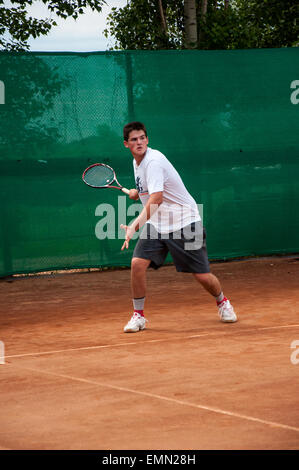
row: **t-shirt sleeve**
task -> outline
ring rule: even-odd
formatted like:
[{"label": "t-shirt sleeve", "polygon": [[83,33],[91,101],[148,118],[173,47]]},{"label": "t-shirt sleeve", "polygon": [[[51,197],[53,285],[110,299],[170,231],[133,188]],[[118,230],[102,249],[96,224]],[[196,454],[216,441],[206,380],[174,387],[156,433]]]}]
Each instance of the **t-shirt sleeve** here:
[{"label": "t-shirt sleeve", "polygon": [[151,161],[147,167],[146,172],[146,176],[148,191],[149,195],[153,193],[163,191],[164,189],[164,172],[162,167],[159,162],[155,161]]}]

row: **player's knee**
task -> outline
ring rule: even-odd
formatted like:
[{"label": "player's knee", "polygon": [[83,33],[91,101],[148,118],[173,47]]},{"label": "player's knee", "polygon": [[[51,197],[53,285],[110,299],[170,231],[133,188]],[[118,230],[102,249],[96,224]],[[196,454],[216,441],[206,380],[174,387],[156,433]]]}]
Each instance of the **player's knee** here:
[{"label": "player's knee", "polygon": [[149,264],[149,261],[141,258],[132,258],[131,263],[131,269],[135,271],[133,272],[142,272],[146,270]]},{"label": "player's knee", "polygon": [[199,283],[204,284],[208,282],[210,282],[211,273],[195,273],[193,274]]}]

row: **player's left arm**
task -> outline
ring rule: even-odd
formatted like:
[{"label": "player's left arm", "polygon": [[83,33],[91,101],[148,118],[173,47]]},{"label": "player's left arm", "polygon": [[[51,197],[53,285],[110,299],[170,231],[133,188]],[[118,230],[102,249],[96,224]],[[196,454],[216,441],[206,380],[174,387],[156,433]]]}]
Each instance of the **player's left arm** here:
[{"label": "player's left arm", "polygon": [[163,191],[159,191],[151,194],[146,204],[141,212],[137,218],[128,226],[121,224],[121,228],[125,229],[126,235],[125,241],[121,249],[122,250],[129,247],[129,240],[133,237],[134,233],[140,229],[152,216],[157,210],[163,201]]}]

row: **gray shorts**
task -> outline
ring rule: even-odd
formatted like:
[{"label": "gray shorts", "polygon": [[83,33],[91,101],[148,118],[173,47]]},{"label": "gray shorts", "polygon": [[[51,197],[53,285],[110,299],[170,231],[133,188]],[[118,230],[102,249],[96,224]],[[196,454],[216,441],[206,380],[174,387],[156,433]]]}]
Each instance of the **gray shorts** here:
[{"label": "gray shorts", "polygon": [[210,271],[206,245],[206,231],[202,226],[201,222],[195,222],[179,231],[168,234],[161,234],[156,231],[152,225],[146,224],[134,249],[133,257],[151,260],[150,267],[157,269],[162,266],[169,252],[170,253],[176,268],[177,272],[198,273],[209,273]]}]

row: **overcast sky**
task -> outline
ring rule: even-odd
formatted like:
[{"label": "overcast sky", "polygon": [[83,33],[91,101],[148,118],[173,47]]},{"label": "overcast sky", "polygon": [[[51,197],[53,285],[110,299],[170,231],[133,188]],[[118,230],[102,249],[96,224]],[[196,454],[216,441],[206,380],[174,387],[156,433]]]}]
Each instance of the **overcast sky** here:
[{"label": "overcast sky", "polygon": [[[49,34],[29,41],[31,51],[72,51],[77,52],[104,51],[109,49],[113,44],[113,39],[106,39],[102,33],[106,27],[106,20],[107,16],[110,12],[112,7],[122,7],[127,4],[127,0],[106,0],[107,5],[103,7],[102,13],[93,12],[89,9],[86,9],[86,13],[82,15],[76,20],[70,19],[64,20],[51,13],[43,3],[39,1],[35,1],[31,7],[28,7],[28,11],[31,16],[41,19],[49,17],[56,20],[58,26],[52,28]],[[5,1],[6,6],[10,5],[10,1]]]}]

